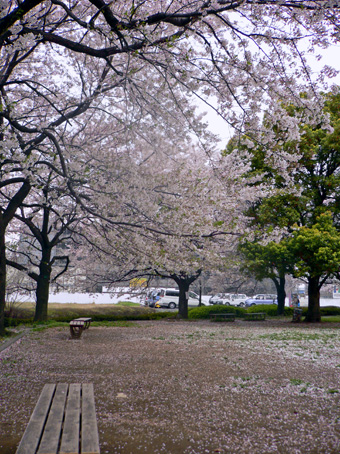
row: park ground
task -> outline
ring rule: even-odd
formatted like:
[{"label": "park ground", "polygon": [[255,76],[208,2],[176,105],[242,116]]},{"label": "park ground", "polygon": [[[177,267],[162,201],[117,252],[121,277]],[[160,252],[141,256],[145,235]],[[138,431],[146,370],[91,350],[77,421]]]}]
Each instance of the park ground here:
[{"label": "park ground", "polygon": [[57,382],[78,383],[90,382],[94,384],[101,454],[143,454],[266,453],[340,453],[340,325],[335,323],[309,324],[294,324],[286,320],[252,322],[240,321],[218,324],[207,320],[193,321],[163,320],[118,323],[114,326],[91,326],[78,340],[70,340],[67,326],[29,332],[0,353],[0,454],[14,454],[44,384]]}]

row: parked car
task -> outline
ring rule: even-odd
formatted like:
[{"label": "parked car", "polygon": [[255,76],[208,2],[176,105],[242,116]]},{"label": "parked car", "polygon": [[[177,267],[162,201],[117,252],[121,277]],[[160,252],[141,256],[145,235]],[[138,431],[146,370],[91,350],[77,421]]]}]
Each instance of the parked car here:
[{"label": "parked car", "polygon": [[223,294],[221,293],[220,293],[213,295],[209,300],[209,304],[223,304]]},{"label": "parked car", "polygon": [[277,304],[277,295],[273,294],[259,294],[249,298],[245,301],[245,307],[247,307],[264,304]]},{"label": "parked car", "polygon": [[[160,298],[156,303],[155,307],[166,307],[172,309],[178,308],[179,302],[179,289],[163,289],[160,294]],[[199,304],[199,296],[195,293],[189,290],[189,294],[188,305],[190,307],[197,307]]]},{"label": "parked car", "polygon": [[212,304],[217,304],[230,305],[243,307],[245,306],[245,302],[248,297],[244,294],[220,293],[210,298],[209,303]]},{"label": "parked car", "polygon": [[145,296],[142,300],[140,304],[142,306],[149,306],[149,304],[152,298],[152,294],[153,290],[149,290],[149,292],[148,290]]},{"label": "parked car", "polygon": [[159,299],[162,291],[164,289],[155,289],[148,293],[148,294],[146,298],[146,305],[153,308]]},{"label": "parked car", "polygon": [[222,300],[224,305],[230,305],[243,307],[245,306],[245,302],[248,298],[247,295],[243,294],[225,294]]}]

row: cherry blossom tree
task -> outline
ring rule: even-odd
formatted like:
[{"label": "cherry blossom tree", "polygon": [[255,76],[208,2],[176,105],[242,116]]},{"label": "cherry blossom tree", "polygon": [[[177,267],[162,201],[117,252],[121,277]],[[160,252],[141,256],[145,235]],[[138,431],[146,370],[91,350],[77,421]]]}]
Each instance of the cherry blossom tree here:
[{"label": "cherry blossom tree", "polygon": [[[215,109],[229,124],[243,132],[253,130],[257,123],[254,112],[261,114],[263,103],[271,99],[274,93],[287,100],[296,96],[295,86],[299,83],[313,85],[304,55],[319,45],[325,47],[338,39],[339,9],[335,3],[321,1],[307,2],[303,1],[275,2],[269,0],[232,2],[227,0],[157,2],[124,0],[108,3],[103,0],[41,1],[36,0],[4,1],[0,3],[1,10],[0,25],[1,75],[0,79],[2,142],[4,152],[2,156],[2,177],[3,199],[1,214],[0,297],[0,332],[2,324],[3,290],[5,283],[5,262],[4,235],[9,222],[31,188],[38,184],[38,170],[45,166],[53,168],[66,178],[69,189],[80,205],[84,200],[75,189],[78,162],[70,169],[74,151],[67,139],[71,128],[77,128],[80,135],[82,130],[80,117],[90,110],[98,124],[103,121],[102,112],[108,110],[106,95],[114,90],[116,101],[119,97],[128,103],[146,105],[156,89],[165,86],[167,93],[171,93],[186,122],[199,135],[202,126],[194,121],[182,101],[189,92],[199,99],[214,102]],[[124,103],[110,106],[110,117],[121,117],[117,122],[126,127],[135,122],[130,109],[124,112]],[[157,72],[162,83],[155,86],[150,79],[138,77],[142,73],[147,75],[150,71]],[[178,98],[175,86],[181,87],[184,96]],[[307,42],[304,49],[298,46],[300,42]],[[103,102],[93,109],[99,98]]]},{"label": "cherry blossom tree", "polygon": [[[226,270],[230,262],[230,256],[236,249],[238,236],[242,230],[243,217],[241,207],[248,190],[239,179],[242,166],[234,166],[231,161],[225,170],[223,185],[217,177],[202,150],[193,149],[174,157],[165,155],[161,152],[150,155],[148,160],[130,162],[126,176],[125,187],[123,192],[128,198],[129,209],[126,214],[140,220],[140,228],[132,226],[113,225],[106,221],[96,222],[88,221],[85,229],[87,233],[92,232],[90,239],[90,253],[84,251],[81,255],[89,257],[88,266],[92,273],[93,281],[107,284],[144,276],[151,277],[157,276],[173,279],[178,285],[180,291],[179,314],[186,319],[188,314],[187,295],[190,286],[205,270]],[[228,168],[229,179],[226,174]]]},{"label": "cherry blossom tree", "polygon": [[79,213],[75,201],[69,197],[67,188],[58,182],[58,178],[50,172],[46,180],[42,192],[45,198],[41,201],[40,193],[37,194],[34,187],[15,215],[15,220],[20,222],[12,222],[9,229],[10,234],[15,235],[18,239],[14,251],[8,248],[7,265],[25,273],[30,278],[34,280],[36,284],[35,292],[36,296],[35,321],[46,321],[50,287],[50,283],[55,281],[67,271],[70,260],[67,244],[72,241],[72,231],[81,221],[83,214]]}]

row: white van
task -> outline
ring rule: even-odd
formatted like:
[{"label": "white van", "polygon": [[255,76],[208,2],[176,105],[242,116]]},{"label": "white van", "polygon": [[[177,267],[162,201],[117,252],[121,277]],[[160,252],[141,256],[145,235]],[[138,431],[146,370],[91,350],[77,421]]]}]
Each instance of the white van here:
[{"label": "white van", "polygon": [[[164,307],[172,309],[178,308],[179,302],[179,289],[167,288],[169,289],[162,289],[159,300],[156,303],[156,307]],[[199,296],[195,293],[189,290],[189,294],[188,305],[190,307],[197,307],[199,304]]]}]

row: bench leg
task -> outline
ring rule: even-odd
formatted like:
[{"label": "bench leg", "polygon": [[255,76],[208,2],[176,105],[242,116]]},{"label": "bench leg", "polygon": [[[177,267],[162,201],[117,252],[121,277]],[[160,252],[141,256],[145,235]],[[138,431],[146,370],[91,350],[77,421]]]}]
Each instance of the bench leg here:
[{"label": "bench leg", "polygon": [[83,326],[74,326],[70,325],[70,328],[71,338],[80,338],[82,334],[83,328]]}]

